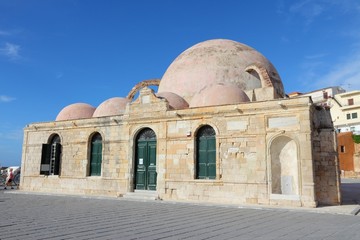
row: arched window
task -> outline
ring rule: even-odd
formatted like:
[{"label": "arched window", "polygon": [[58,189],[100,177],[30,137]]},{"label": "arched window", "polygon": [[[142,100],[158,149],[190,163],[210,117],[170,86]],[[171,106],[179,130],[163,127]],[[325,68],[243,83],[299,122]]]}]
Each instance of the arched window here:
[{"label": "arched window", "polygon": [[206,125],[206,126],[201,127],[198,131],[196,139],[196,179],[216,179],[216,142],[215,133],[214,129],[210,126]]},{"label": "arched window", "polygon": [[102,138],[100,134],[98,133],[96,133],[92,136],[91,141],[90,161],[90,168],[89,175],[92,176],[99,176],[101,175],[102,155]]},{"label": "arched window", "polygon": [[59,175],[60,171],[61,159],[61,141],[59,135],[55,134],[50,138],[49,143],[45,144],[42,145],[42,153],[40,170],[40,174],[47,175]]}]

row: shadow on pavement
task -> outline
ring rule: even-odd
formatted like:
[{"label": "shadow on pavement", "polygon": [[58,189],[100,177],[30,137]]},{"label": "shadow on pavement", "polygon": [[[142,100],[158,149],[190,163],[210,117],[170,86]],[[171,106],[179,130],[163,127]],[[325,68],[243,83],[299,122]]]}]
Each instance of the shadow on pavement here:
[{"label": "shadow on pavement", "polygon": [[341,185],[342,201],[342,205],[347,205],[360,204],[360,179],[341,179]]}]

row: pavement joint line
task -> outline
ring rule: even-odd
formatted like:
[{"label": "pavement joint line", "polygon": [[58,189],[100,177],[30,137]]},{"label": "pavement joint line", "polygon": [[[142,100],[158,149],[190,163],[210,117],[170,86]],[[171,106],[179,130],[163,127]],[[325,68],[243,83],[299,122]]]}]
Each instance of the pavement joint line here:
[{"label": "pavement joint line", "polygon": [[[105,199],[112,200],[129,201],[148,202],[157,203],[176,204],[180,204],[200,206],[214,206],[227,208],[250,209],[254,210],[281,211],[303,212],[307,212],[323,214],[330,214],[351,215],[355,216],[360,213],[360,205],[357,204],[354,209],[344,212],[328,209],[324,209],[325,206],[319,206],[316,208],[294,207],[282,206],[262,206],[246,204],[243,205],[214,203],[202,202],[191,202],[168,200],[162,201],[164,200],[127,199],[121,198],[123,197],[99,196],[80,195],[72,194],[51,193],[45,192],[31,192],[18,190],[14,191],[4,191],[4,193],[9,194],[40,195],[49,196],[70,197],[92,199]],[[346,205],[333,206],[335,207],[346,206]]]}]

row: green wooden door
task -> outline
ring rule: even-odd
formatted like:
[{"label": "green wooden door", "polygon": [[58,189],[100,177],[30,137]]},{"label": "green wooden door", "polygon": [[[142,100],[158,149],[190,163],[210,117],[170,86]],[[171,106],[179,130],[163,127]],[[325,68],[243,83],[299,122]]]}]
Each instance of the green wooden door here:
[{"label": "green wooden door", "polygon": [[147,142],[148,156],[148,160],[147,177],[148,189],[151,190],[156,190],[157,173],[156,170],[156,141],[149,141]]},{"label": "green wooden door", "polygon": [[135,189],[142,190],[156,190],[157,175],[156,168],[156,140],[155,135],[151,129],[147,129],[148,131],[152,131],[153,134],[149,135],[149,132],[145,131],[139,134],[139,137],[137,141],[136,154],[136,161],[135,184]]},{"label": "green wooden door", "polygon": [[210,127],[207,126],[199,131],[199,135],[197,139],[197,179],[216,179],[216,141],[215,134],[214,130]]},{"label": "green wooden door", "polygon": [[146,148],[147,143],[145,142],[139,142],[137,143],[137,147],[136,154],[137,152],[136,163],[136,189],[146,189],[146,166],[144,160],[144,159],[147,154],[146,155],[147,146]]}]

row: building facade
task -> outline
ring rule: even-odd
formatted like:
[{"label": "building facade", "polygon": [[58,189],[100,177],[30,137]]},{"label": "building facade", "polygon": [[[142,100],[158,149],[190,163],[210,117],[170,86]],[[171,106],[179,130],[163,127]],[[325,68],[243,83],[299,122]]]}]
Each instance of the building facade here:
[{"label": "building facade", "polygon": [[[160,81],[146,81],[136,86],[126,98],[114,98],[106,100],[96,108],[84,103],[71,104],[60,111],[55,121],[29,124],[24,131],[21,189],[30,191],[122,197],[142,191],[154,193],[159,199],[166,200],[245,204],[258,204],[315,207],[320,204],[336,205],[341,203],[338,159],[336,149],[336,138],[329,111],[313,104],[309,97],[290,99],[285,98],[282,82],[274,66],[259,52],[241,43],[220,39],[200,43],[186,50],[173,61]],[[157,94],[146,85],[159,83]],[[140,94],[136,99],[132,98],[138,90]]]},{"label": "building facade", "polygon": [[313,103],[314,103],[321,106],[328,107],[329,107],[329,99],[332,99],[335,95],[347,92],[342,88],[338,86],[332,86],[334,87],[329,87],[321,89],[307,93],[303,94],[299,94],[302,96],[308,96],[312,98]]},{"label": "building facade", "polygon": [[338,148],[340,167],[341,171],[344,176],[360,176],[360,144],[355,142],[353,137],[353,133],[351,132],[340,132],[337,137],[338,141]]},{"label": "building facade", "polygon": [[355,134],[360,135],[360,90],[351,91],[335,95],[334,97],[330,99],[329,103],[331,110],[332,120],[335,128],[340,132],[352,132]]}]

